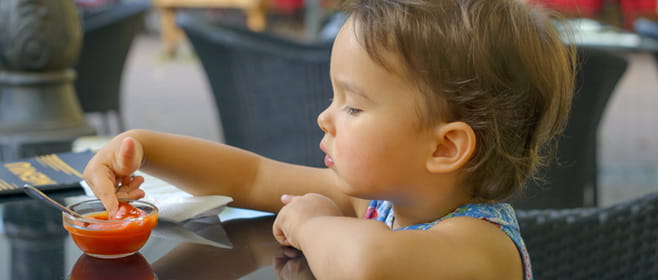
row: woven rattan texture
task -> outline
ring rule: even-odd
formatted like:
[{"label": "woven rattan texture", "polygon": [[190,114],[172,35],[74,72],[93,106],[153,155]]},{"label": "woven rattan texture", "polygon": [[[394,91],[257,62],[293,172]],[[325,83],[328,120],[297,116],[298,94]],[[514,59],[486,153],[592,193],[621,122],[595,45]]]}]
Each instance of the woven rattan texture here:
[{"label": "woven rattan texture", "polygon": [[531,257],[535,279],[658,279],[658,192],[624,203],[604,208],[557,210],[521,210],[517,212],[522,234]]},{"label": "woven rattan texture", "polygon": [[178,23],[186,33],[206,72],[220,116],[226,143],[258,153],[265,156],[286,162],[316,166],[323,166],[324,155],[319,148],[319,142],[324,134],[317,125],[317,115],[329,105],[332,91],[329,75],[329,62],[332,42],[308,44],[285,39],[271,34],[253,32],[240,27],[226,25],[216,22],[211,24],[180,12]]}]

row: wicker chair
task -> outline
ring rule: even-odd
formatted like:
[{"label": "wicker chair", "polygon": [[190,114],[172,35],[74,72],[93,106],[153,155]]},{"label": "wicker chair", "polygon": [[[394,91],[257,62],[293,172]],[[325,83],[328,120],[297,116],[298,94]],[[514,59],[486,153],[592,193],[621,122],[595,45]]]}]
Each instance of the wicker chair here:
[{"label": "wicker chair", "polygon": [[120,91],[124,65],[134,38],[143,27],[145,14],[151,6],[147,3],[138,1],[113,4],[109,4],[101,8],[92,9],[81,13],[84,36],[83,43],[78,63],[75,67],[77,74],[75,85],[76,92],[82,108],[85,113],[98,113],[102,115],[103,125],[102,134],[112,134],[109,117],[111,113],[115,113],[119,131],[124,129],[120,108]]},{"label": "wicker chair", "polygon": [[535,279],[596,279],[600,280],[611,279],[658,279],[658,191],[648,195],[626,202],[607,207],[557,210],[516,210],[522,234],[531,257]]},{"label": "wicker chair", "polygon": [[177,13],[177,24],[184,30],[206,73],[219,114],[224,135],[225,143],[252,151],[280,161],[313,166],[323,166],[323,154],[318,146],[324,133],[317,127],[316,117],[330,102],[332,91],[329,75],[329,64],[332,42],[306,44],[290,40],[268,33],[253,32],[242,26],[232,26],[226,23],[204,21],[190,10]]}]

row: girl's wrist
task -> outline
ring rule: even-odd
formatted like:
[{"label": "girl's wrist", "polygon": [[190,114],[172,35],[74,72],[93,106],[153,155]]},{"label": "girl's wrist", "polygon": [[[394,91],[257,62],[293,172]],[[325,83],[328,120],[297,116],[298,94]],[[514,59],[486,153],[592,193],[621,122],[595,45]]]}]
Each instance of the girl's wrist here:
[{"label": "girl's wrist", "polygon": [[330,216],[316,216],[309,219],[299,225],[296,232],[298,249],[303,252],[306,244],[307,245],[311,242],[317,240],[320,234],[317,233],[323,232],[324,224],[323,220],[325,220]]}]

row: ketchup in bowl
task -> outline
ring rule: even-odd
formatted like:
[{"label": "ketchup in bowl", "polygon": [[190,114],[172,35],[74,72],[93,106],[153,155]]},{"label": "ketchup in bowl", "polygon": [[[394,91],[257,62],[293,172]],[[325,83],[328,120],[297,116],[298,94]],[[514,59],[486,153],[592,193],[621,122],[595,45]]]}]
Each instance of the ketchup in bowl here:
[{"label": "ketchup in bowl", "polygon": [[70,234],[75,244],[85,253],[91,256],[102,258],[119,258],[133,254],[143,247],[149,237],[152,230],[157,224],[158,208],[154,205],[145,201],[129,200],[119,200],[119,211],[114,219],[110,219],[99,199],[80,202],[67,207],[80,214],[84,217],[79,219],[63,212],[63,226]]}]

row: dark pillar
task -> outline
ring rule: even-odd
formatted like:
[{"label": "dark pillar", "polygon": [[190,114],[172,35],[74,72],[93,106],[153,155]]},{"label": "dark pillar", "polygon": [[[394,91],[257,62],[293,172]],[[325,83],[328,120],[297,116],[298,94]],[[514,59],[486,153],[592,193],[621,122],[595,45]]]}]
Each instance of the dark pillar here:
[{"label": "dark pillar", "polygon": [[1,0],[0,5],[0,161],[10,160],[42,154],[70,151],[72,142],[75,138],[96,133],[85,120],[74,90],[73,82],[76,73],[71,68],[76,64],[81,46],[81,26],[73,1],[69,0]]},{"label": "dark pillar", "polygon": [[[61,212],[37,201],[31,200],[20,201],[5,203],[4,214],[1,218],[11,245],[11,279],[61,279],[65,275],[64,266],[64,243],[68,234],[62,226]],[[55,198],[62,204],[63,200]]]}]

